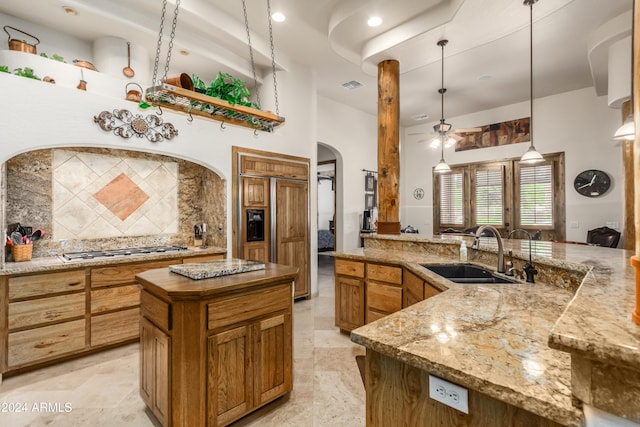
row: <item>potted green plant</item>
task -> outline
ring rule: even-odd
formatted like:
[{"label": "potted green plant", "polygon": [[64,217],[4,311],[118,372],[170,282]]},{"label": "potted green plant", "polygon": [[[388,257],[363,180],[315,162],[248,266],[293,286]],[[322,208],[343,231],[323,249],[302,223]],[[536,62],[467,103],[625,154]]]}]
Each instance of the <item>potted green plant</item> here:
[{"label": "potted green plant", "polygon": [[234,78],[231,74],[219,72],[216,77],[206,89],[205,93],[209,96],[218,98],[226,101],[233,105],[237,104],[245,106],[260,109],[259,105],[253,103],[249,100],[250,92],[246,86],[246,82],[242,79]]},{"label": "potted green plant", "polygon": [[4,65],[0,66],[0,72],[2,72],[9,73],[9,69],[8,66]]},{"label": "potted green plant", "polygon": [[37,80],[41,80],[38,76],[34,74],[34,70],[31,68],[27,67],[23,68],[18,68],[14,69],[13,74],[20,76]]}]

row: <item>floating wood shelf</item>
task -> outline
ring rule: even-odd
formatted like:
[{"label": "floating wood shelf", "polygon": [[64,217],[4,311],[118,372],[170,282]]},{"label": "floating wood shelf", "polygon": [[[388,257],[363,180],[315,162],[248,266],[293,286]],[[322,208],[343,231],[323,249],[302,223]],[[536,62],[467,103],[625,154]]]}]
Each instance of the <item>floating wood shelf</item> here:
[{"label": "floating wood shelf", "polygon": [[207,118],[267,132],[271,132],[277,127],[284,123],[285,119],[270,112],[240,105],[233,105],[223,100],[205,95],[197,92],[166,84],[148,88],[145,92],[145,102],[155,105]]}]

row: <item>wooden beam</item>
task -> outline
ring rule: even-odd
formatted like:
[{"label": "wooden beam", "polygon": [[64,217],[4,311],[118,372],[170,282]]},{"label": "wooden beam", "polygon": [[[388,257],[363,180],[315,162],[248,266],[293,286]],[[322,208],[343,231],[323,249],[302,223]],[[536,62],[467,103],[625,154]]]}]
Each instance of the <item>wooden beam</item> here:
[{"label": "wooden beam", "polygon": [[[624,193],[624,210],[623,249],[635,250],[635,212],[634,175],[634,145],[633,141],[622,141],[622,161],[623,165]],[[622,113],[622,124],[632,112],[631,99],[623,103],[621,111]]]},{"label": "wooden beam", "polygon": [[378,63],[378,234],[400,234],[399,209],[400,205],[399,198],[399,180],[400,170],[399,147],[399,62],[395,60],[386,60]]}]

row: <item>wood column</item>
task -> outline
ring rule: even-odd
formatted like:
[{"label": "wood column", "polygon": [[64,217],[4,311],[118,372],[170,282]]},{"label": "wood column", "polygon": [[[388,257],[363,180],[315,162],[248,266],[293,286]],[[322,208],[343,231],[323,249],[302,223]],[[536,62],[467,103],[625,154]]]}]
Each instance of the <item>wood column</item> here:
[{"label": "wood column", "polygon": [[[624,211],[623,246],[624,249],[635,250],[635,206],[634,183],[634,141],[622,140],[622,160],[625,198],[624,199]],[[621,111],[622,113],[622,124],[632,112],[632,108],[631,99],[623,103]]]},{"label": "wood column", "polygon": [[640,325],[640,202],[640,162],[640,79],[639,75],[640,69],[640,26],[635,24],[640,18],[640,5],[638,0],[634,0],[633,15],[634,28],[632,37],[633,55],[633,73],[632,77],[633,87],[632,95],[633,103],[633,115],[635,126],[635,134],[633,160],[634,181],[635,211],[634,219],[635,223],[635,256],[631,257],[631,264],[635,269],[636,300],[635,307],[632,313],[632,319],[636,324]]},{"label": "wood column", "polygon": [[378,234],[400,234],[399,209],[399,177],[400,173],[399,144],[399,62],[395,60],[386,60],[378,63]]}]

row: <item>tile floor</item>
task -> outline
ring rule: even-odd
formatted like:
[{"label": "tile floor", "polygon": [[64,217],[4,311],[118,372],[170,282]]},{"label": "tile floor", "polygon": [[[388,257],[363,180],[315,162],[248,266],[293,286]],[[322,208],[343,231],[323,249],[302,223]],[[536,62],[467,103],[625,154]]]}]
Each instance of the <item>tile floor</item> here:
[{"label": "tile floor", "polygon": [[[280,399],[233,424],[235,426],[279,426],[356,427],[365,425],[364,390],[355,361],[355,355],[364,354],[364,349],[354,344],[334,326],[333,258],[320,254],[318,262],[319,295],[308,300],[297,301],[294,305],[294,387],[289,396]],[[133,344],[6,379],[0,386],[0,426],[20,427],[24,426],[95,427],[102,426],[125,427],[160,426],[147,412],[138,392],[139,361],[137,344]]]}]

